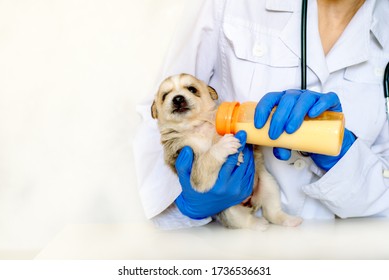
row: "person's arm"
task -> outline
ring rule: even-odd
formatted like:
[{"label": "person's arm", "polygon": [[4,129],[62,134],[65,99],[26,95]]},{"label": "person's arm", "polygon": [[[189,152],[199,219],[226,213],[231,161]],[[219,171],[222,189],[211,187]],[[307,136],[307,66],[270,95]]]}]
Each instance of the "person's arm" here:
[{"label": "person's arm", "polygon": [[317,181],[307,186],[303,186],[303,191],[308,195],[319,200],[338,216],[342,218],[354,217],[379,216],[389,217],[389,178],[385,176],[385,170],[389,170],[389,124],[387,120],[383,125],[380,136],[376,139],[375,143],[371,144],[359,138],[353,143],[345,155],[328,171]]},{"label": "person's arm", "polygon": [[[307,195],[319,200],[338,216],[343,218],[352,217],[377,216],[389,216],[389,178],[384,176],[385,170],[389,169],[389,125],[387,119],[383,124],[380,135],[372,145],[356,137],[353,133],[346,129],[341,153],[337,156],[330,156],[314,154],[309,154],[318,167],[315,173],[321,177],[319,180],[302,188]],[[262,127],[273,107],[278,106],[272,118],[269,133],[271,138],[276,139],[282,132],[292,133],[298,129],[302,122],[305,115],[314,117],[326,110],[342,111],[341,104],[335,93],[326,94],[297,90],[289,90],[284,92],[270,93],[264,96],[258,104],[255,119],[255,123],[258,128]],[[290,150],[274,148],[274,155],[281,160],[287,160],[290,156]]]},{"label": "person's arm", "polygon": [[[210,217],[202,220],[193,220],[183,215],[174,204],[175,199],[181,194],[181,186],[176,175],[168,168],[163,159],[163,152],[156,120],[152,119],[150,109],[154,95],[152,92],[144,103],[137,106],[137,112],[141,115],[142,121],[135,136],[134,147],[135,165],[137,174],[139,193],[146,217],[153,220],[157,226],[164,228],[175,228],[197,226],[210,222]],[[189,13],[197,19],[195,26],[180,23],[168,54],[162,76],[161,81],[168,76],[180,73],[186,73],[194,75],[207,83],[212,76],[214,63],[216,56],[219,32],[219,21],[225,1],[210,1],[206,0],[198,14]],[[187,14],[182,13],[183,21],[188,23]]]}]

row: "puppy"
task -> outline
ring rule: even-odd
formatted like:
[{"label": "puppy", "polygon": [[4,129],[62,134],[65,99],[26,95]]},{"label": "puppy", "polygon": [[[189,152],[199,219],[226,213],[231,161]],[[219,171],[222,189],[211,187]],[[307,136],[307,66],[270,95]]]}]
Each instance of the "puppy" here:
[{"label": "puppy", "polygon": [[[239,140],[232,135],[219,136],[216,132],[214,121],[216,115],[218,95],[214,89],[203,82],[188,74],[182,74],[169,77],[162,82],[156,95],[151,108],[152,117],[158,120],[158,124],[161,135],[161,140],[164,150],[164,158],[167,165],[176,173],[175,162],[183,146],[190,146],[195,154],[191,175],[191,183],[193,188],[200,192],[206,192],[211,189],[216,181],[221,167],[229,155],[237,153],[240,146]],[[231,207],[218,214],[217,219],[225,226],[229,228],[251,228],[264,230],[269,222],[280,225],[289,226],[296,226],[303,222],[301,218],[288,215],[281,208],[279,188],[275,180],[266,169],[264,165],[262,152],[260,146],[254,146],[254,156],[256,169],[252,196],[245,203]],[[257,217],[253,214],[262,207],[262,214],[265,219]]]}]

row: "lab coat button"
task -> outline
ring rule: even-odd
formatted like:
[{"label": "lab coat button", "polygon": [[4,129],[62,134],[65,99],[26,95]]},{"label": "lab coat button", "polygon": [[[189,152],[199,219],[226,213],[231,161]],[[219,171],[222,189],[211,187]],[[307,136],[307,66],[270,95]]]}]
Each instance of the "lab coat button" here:
[{"label": "lab coat button", "polygon": [[382,68],[375,68],[374,71],[375,76],[378,77],[383,78],[384,76],[384,69]]},{"label": "lab coat button", "polygon": [[257,57],[261,57],[266,53],[266,49],[265,45],[261,44],[255,44],[252,51],[254,56]]},{"label": "lab coat button", "polygon": [[293,164],[295,169],[300,170],[304,169],[306,165],[305,161],[302,159],[297,159]]}]

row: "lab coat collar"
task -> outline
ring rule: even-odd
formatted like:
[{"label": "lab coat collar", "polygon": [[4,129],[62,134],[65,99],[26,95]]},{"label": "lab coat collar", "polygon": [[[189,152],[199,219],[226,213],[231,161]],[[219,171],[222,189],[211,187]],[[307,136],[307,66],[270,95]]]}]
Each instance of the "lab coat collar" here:
[{"label": "lab coat collar", "polygon": [[[319,30],[318,29],[318,14],[316,1],[309,1],[308,6],[307,29],[307,65],[317,76],[322,83],[325,83],[330,74],[338,70],[367,61],[370,54],[370,32],[371,30],[381,45],[388,43],[389,32],[385,26],[388,20],[383,14],[387,13],[387,8],[382,5],[384,1],[378,1],[376,6],[376,0],[367,0],[359,10],[335,45],[326,57],[322,48]],[[301,8],[296,7],[295,2],[295,11],[281,33],[280,38],[284,43],[295,55],[301,59],[300,35],[301,17]],[[375,6],[375,10],[372,20],[372,13]],[[277,6],[273,3],[273,7]],[[376,20],[378,17],[380,21]]]},{"label": "lab coat collar", "polygon": [[[317,6],[316,1],[309,1],[307,15],[307,65],[316,75],[323,84],[329,76],[329,72],[322,47],[318,28],[317,17]],[[293,14],[281,33],[280,38],[284,43],[295,55],[301,59],[301,7],[299,7]]]},{"label": "lab coat collar", "polygon": [[[334,72],[341,69],[367,61],[370,55],[370,31],[372,20],[372,16],[375,0],[367,0],[354,16],[349,24],[346,28],[341,36],[331,50],[327,55],[327,62],[330,73]],[[342,59],[339,59],[340,55],[338,54],[342,54]]]},{"label": "lab coat collar", "polygon": [[389,11],[389,6],[387,2],[385,1],[376,1],[374,0],[375,4],[372,21],[371,30],[373,34],[382,48],[383,48],[389,44],[389,34],[388,30],[389,24],[389,17],[388,19]]}]

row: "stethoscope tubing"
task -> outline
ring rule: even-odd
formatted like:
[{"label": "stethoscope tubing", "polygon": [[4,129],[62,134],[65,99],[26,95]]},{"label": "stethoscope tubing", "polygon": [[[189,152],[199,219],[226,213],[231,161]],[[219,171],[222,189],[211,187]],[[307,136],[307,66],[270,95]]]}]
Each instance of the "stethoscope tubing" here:
[{"label": "stethoscope tubing", "polygon": [[389,123],[389,62],[386,66],[384,74],[384,82],[383,80],[384,86],[384,93],[386,109],[387,118]]},{"label": "stethoscope tubing", "polygon": [[307,86],[307,50],[307,19],[307,0],[302,0],[302,4],[301,23],[301,90],[305,90]]}]

